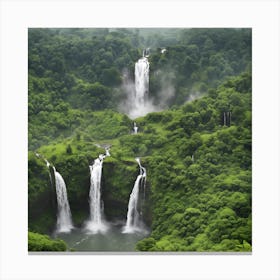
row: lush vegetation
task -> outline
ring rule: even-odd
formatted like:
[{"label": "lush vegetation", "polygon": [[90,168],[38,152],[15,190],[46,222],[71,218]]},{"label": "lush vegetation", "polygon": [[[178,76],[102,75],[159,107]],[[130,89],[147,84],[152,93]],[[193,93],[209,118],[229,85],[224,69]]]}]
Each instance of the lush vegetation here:
[{"label": "lush vegetation", "polygon": [[65,242],[62,240],[56,239],[54,240],[49,237],[49,236],[31,232],[28,232],[28,250],[31,251],[66,251],[66,247],[67,249]]},{"label": "lush vegetation", "polygon": [[[251,238],[251,135],[250,120],[251,116],[250,89],[244,86],[250,84],[250,76],[244,75],[222,85],[215,91],[211,91],[208,96],[187,104],[176,110],[169,111],[169,115],[165,113],[152,113],[142,120],[149,119],[149,129],[156,131],[156,123],[161,122],[161,137],[166,136],[162,141],[161,148],[157,148],[157,152],[145,157],[145,164],[152,175],[150,181],[152,188],[151,196],[153,208],[152,227],[152,233],[150,237],[138,243],[137,250],[168,251],[245,251],[250,250]],[[220,108],[225,105],[232,104],[234,99],[238,104],[238,113],[233,110],[231,127],[221,126],[220,113],[214,108]],[[237,92],[236,87],[243,85],[241,92]]]},{"label": "lush vegetation", "polygon": [[[111,157],[106,158],[103,167],[103,197],[107,220],[125,219],[128,199],[138,170],[134,157],[139,156],[148,173],[147,194],[144,207],[144,219],[151,228],[151,235],[137,243],[136,249],[142,251],[251,251],[251,70],[251,31],[247,29],[175,29],[166,29],[161,32],[151,29],[29,29],[29,36],[29,185],[28,189],[29,209],[29,227],[31,231],[48,234],[54,229],[56,216],[55,194],[49,182],[49,175],[44,160],[35,156],[35,151],[49,160],[63,176],[67,185],[69,201],[75,225],[80,226],[88,216],[89,164],[104,150],[94,144],[111,144]],[[118,110],[118,105],[125,96],[121,85],[124,72],[133,77],[134,62],[140,57],[142,45],[150,45],[150,94],[158,105],[162,100],[162,93],[167,84],[172,86],[174,93],[165,103],[166,110],[149,114],[136,120],[140,130],[137,135],[132,135],[132,121]],[[232,118],[224,126],[224,114],[230,113]],[[166,52],[161,52],[162,48],[166,48]]]},{"label": "lush vegetation", "polygon": [[[119,102],[126,97],[121,86],[124,73],[133,79],[134,63],[142,54],[142,46],[153,46],[150,50],[150,96],[154,98],[154,103],[162,103],[163,99],[165,105],[181,104],[193,97],[207,93],[209,87],[215,87],[228,77],[237,75],[244,71],[250,70],[251,60],[251,34],[249,29],[236,30],[232,29],[168,29],[161,32],[151,29],[119,29],[115,30],[103,29],[29,29],[29,55],[28,59],[29,69],[29,131],[29,149],[34,149],[55,139],[72,136],[77,131],[86,129],[91,123],[97,131],[96,123],[100,117],[92,112],[107,109],[117,110]],[[128,124],[128,119],[123,115],[123,120],[116,125],[123,127],[118,134],[126,134],[125,124]],[[166,88],[175,93],[171,96],[165,97]],[[161,47],[167,47],[167,52],[161,53]],[[113,134],[109,138],[119,135]]]}]

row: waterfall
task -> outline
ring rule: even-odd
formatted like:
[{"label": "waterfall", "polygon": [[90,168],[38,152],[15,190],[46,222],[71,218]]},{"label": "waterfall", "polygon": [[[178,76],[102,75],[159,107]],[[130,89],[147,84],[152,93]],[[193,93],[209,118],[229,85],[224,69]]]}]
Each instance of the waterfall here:
[{"label": "waterfall", "polygon": [[[66,185],[60,173],[55,170],[55,167],[53,167],[54,174],[55,178],[55,185],[57,197],[57,205],[58,209],[57,214],[57,231],[60,232],[69,232],[74,228],[72,222],[71,213],[67,195]],[[47,162],[47,166],[49,167],[49,163],[46,161]]]},{"label": "waterfall", "polygon": [[138,132],[138,127],[136,126],[136,122],[134,122],[133,131],[134,129],[134,134],[137,134]]},{"label": "waterfall", "polygon": [[44,157],[37,153],[34,154],[39,158],[42,158],[45,162],[49,171],[49,175],[52,187],[53,186],[55,186],[57,202],[57,220],[56,231],[59,232],[70,232],[74,227],[72,222],[72,218],[69,204],[67,194],[67,190],[66,185],[63,178],[60,173],[56,171],[55,167],[50,164],[47,159],[44,158]]},{"label": "waterfall", "polygon": [[147,98],[149,87],[149,64],[148,59],[144,56],[138,60],[139,61],[135,63],[135,105],[137,109],[142,109],[145,105],[145,99]]},{"label": "waterfall", "polygon": [[86,229],[90,231],[91,233],[106,232],[107,226],[103,218],[103,202],[101,199],[101,185],[102,171],[103,159],[110,155],[109,148],[105,148],[105,155],[101,153],[97,159],[95,159],[93,165],[89,166],[90,170],[90,188],[89,197],[90,215],[90,219],[86,225]]},{"label": "waterfall", "polygon": [[46,164],[48,169],[50,166],[50,162],[49,164],[48,160],[44,159],[44,160]]},{"label": "waterfall", "polygon": [[140,188],[143,187],[145,191],[146,172],[145,168],[141,166],[140,160],[139,158],[135,158],[139,166],[140,172],[136,179],[132,192],[131,192],[129,201],[128,206],[127,219],[126,224],[123,230],[123,233],[132,233],[136,231],[141,231],[142,223],[139,212],[139,198]]},{"label": "waterfall", "polygon": [[[53,178],[50,170],[50,166],[51,166],[47,159],[44,158],[44,160],[46,164],[49,171],[49,176],[52,188],[54,185],[55,187],[55,182],[53,182]],[[55,176],[55,171],[54,173],[54,178]],[[54,172],[54,169],[53,170]]]},{"label": "waterfall", "polygon": [[145,200],[146,184],[146,169],[142,166],[139,158],[134,159],[136,160],[139,166],[140,170],[140,176],[142,173],[142,179],[140,183],[141,183],[140,186],[142,189],[143,187],[143,195]]},{"label": "waterfall", "polygon": [[149,85],[149,63],[148,59],[147,50],[143,50],[143,55],[135,64],[135,75],[134,88],[129,88],[130,92],[126,106],[125,111],[127,110],[128,114],[132,120],[138,117],[146,114],[155,110],[154,106],[152,104],[151,100],[148,99]]},{"label": "waterfall", "polygon": [[149,63],[148,58],[150,54],[149,48],[143,50],[142,57],[138,59],[135,64],[134,75],[134,82],[130,79],[128,74],[124,72],[123,75],[123,90],[127,95],[127,99],[120,103],[119,107],[121,111],[127,114],[133,120],[141,116],[143,116],[151,112],[160,111],[161,107],[154,104],[153,98],[149,98]]},{"label": "waterfall", "polygon": [[106,157],[109,156],[110,156],[110,151],[109,153],[110,150],[107,146],[105,149],[105,153]]}]

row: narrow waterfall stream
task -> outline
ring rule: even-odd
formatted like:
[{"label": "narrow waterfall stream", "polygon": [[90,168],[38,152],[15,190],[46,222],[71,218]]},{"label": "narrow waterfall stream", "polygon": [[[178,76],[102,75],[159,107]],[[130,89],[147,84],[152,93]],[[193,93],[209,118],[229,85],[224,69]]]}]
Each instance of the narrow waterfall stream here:
[{"label": "narrow waterfall stream", "polygon": [[66,185],[63,178],[60,173],[56,171],[55,167],[53,167],[54,174],[55,178],[55,183],[57,199],[57,232],[70,232],[74,227],[72,221],[70,208],[68,200],[67,195]]},{"label": "narrow waterfall stream", "polygon": [[136,124],[136,122],[134,122],[133,127],[133,133],[136,134],[138,133],[138,128]]},{"label": "narrow waterfall stream", "polygon": [[145,55],[146,51],[144,49],[143,55],[135,64],[135,69],[134,74],[135,78],[134,85],[134,89],[130,91],[128,107],[129,106],[128,114],[131,119],[134,119],[140,116],[142,116],[150,112],[154,111],[154,108],[152,104],[151,100],[149,100],[149,66],[148,55]]},{"label": "narrow waterfall stream", "polygon": [[92,233],[99,233],[97,232],[105,233],[108,228],[108,226],[104,219],[103,214],[104,207],[103,202],[101,198],[101,188],[102,170],[103,160],[108,156],[110,156],[109,150],[107,147],[105,150],[105,154],[100,154],[98,158],[95,159],[93,165],[89,166],[90,170],[90,187],[89,198],[90,214],[90,218],[88,222],[87,220],[86,226],[86,230]]},{"label": "narrow waterfall stream", "polygon": [[55,187],[56,194],[57,208],[57,216],[56,229],[56,233],[70,233],[72,229],[74,229],[71,212],[68,200],[66,184],[61,174],[57,171],[56,170],[54,166],[49,163],[47,159],[44,158],[44,157],[37,153],[35,153],[36,157],[41,158],[44,160],[48,169],[51,185]]},{"label": "narrow waterfall stream", "polygon": [[149,63],[147,58],[143,55],[143,57],[138,60],[135,64],[135,102],[136,108],[140,108],[145,106],[145,100],[146,100],[149,89]]},{"label": "narrow waterfall stream", "polygon": [[[139,209],[139,194],[141,190],[141,186],[142,187],[145,185],[146,175],[146,170],[142,166],[139,158],[135,158],[139,166],[140,173],[137,177],[132,191],[130,195],[128,206],[127,219],[126,224],[123,230],[123,233],[131,233],[139,231],[141,232],[143,229],[143,222],[140,216]],[[144,188],[143,191],[144,193]]]}]

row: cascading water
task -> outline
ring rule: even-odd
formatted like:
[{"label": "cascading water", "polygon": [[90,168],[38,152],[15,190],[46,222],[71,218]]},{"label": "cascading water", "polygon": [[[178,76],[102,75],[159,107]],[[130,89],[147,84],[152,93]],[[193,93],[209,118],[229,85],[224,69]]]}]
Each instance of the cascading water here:
[{"label": "cascading water", "polygon": [[123,233],[131,233],[139,231],[142,231],[143,224],[140,218],[139,209],[139,195],[141,186],[145,187],[146,176],[146,172],[145,168],[141,166],[140,160],[139,158],[135,158],[138,163],[140,169],[140,173],[137,177],[132,191],[130,195],[128,206],[127,219],[126,224],[123,229]]},{"label": "cascading water", "polygon": [[138,132],[138,128],[136,124],[136,122],[134,122],[133,131],[134,134],[137,134]]},{"label": "cascading water", "polygon": [[110,148],[106,148],[105,151],[106,154],[101,154],[94,162],[90,167],[90,190],[89,194],[90,214],[90,219],[86,225],[86,229],[92,233],[96,233],[100,232],[103,233],[107,231],[107,226],[103,218],[103,202],[101,199],[101,186],[102,170],[103,160],[108,156],[110,156],[109,149]]},{"label": "cascading water", "polygon": [[146,185],[146,169],[142,166],[139,158],[134,159],[136,160],[139,166],[140,170],[140,174],[142,173],[143,176],[141,182],[141,186],[139,187],[143,188],[143,194],[145,199]]},{"label": "cascading water", "polygon": [[52,188],[54,185],[55,187],[55,182],[53,182],[53,178],[51,174],[50,166],[51,166],[47,159],[44,158],[44,160],[46,164],[49,171],[49,176]]},{"label": "cascading water", "polygon": [[144,107],[145,105],[145,100],[147,97],[149,89],[149,64],[148,59],[144,56],[138,60],[135,65],[135,104],[136,108],[140,109]]},{"label": "cascading water", "polygon": [[[71,231],[74,227],[72,221],[72,217],[68,200],[67,193],[66,185],[63,178],[60,173],[56,171],[55,167],[50,164],[47,159],[46,159],[36,152],[35,154],[38,158],[42,158],[45,162],[49,171],[49,175],[52,187],[53,185],[55,186],[57,202],[57,221],[56,230],[59,234],[59,232],[64,232],[66,233]],[[53,171],[53,175],[52,177],[52,173]]]},{"label": "cascading water", "polygon": [[143,55],[135,64],[135,74],[134,89],[131,87],[127,87],[129,91],[129,95],[125,110],[127,110],[128,114],[132,120],[140,116],[147,114],[149,112],[154,111],[154,107],[152,104],[151,100],[148,99],[149,85],[149,62],[146,54],[147,50],[143,50]]},{"label": "cascading water", "polygon": [[50,166],[50,162],[49,164],[48,160],[44,159],[46,163],[48,169]]},{"label": "cascading water", "polygon": [[[70,232],[74,227],[72,223],[71,213],[67,195],[66,185],[60,173],[55,170],[55,167],[53,167],[54,174],[55,178],[55,185],[57,197],[57,205],[58,209],[57,214],[57,232]],[[50,164],[46,161],[48,167],[49,165]]]},{"label": "cascading water", "polygon": [[110,149],[107,147],[106,146],[105,151],[106,156],[110,156],[110,151],[109,153]]}]

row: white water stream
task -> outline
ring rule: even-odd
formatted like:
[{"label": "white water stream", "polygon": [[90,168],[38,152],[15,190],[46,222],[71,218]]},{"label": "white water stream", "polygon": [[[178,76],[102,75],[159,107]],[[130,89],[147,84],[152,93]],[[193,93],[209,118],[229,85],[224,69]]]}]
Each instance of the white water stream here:
[{"label": "white water stream", "polygon": [[95,159],[93,165],[89,166],[90,170],[90,187],[89,198],[90,214],[90,218],[86,225],[87,230],[92,233],[96,233],[100,232],[102,233],[106,232],[108,228],[107,224],[104,219],[103,214],[103,202],[101,198],[101,187],[102,171],[103,159],[110,155],[109,148],[105,148],[105,154],[100,154],[98,158]]},{"label": "white water stream", "polygon": [[145,55],[146,51],[144,49],[143,55],[135,64],[135,73],[134,90],[134,94],[130,96],[128,106],[129,106],[129,110],[128,114],[132,120],[140,116],[147,114],[149,112],[154,111],[154,107],[151,102],[148,98],[149,88],[149,66],[148,55]]},{"label": "white water stream", "polygon": [[[72,221],[71,213],[69,204],[67,196],[67,192],[66,185],[63,178],[60,173],[56,171],[55,167],[53,167],[54,174],[55,178],[55,184],[57,199],[57,229],[56,227],[57,232],[70,232],[74,227]],[[47,165],[49,166],[48,162]]]},{"label": "white water stream", "polygon": [[132,233],[143,230],[143,223],[140,216],[139,209],[139,196],[141,189],[142,186],[144,192],[146,176],[146,171],[144,167],[142,167],[141,163],[139,158],[135,158],[139,166],[140,172],[136,179],[132,192],[131,192],[129,201],[128,206],[127,219],[125,227],[123,229],[123,233]]},{"label": "white water stream", "polygon": [[138,132],[138,128],[136,124],[136,122],[134,122],[133,131],[134,134],[137,134]]}]

